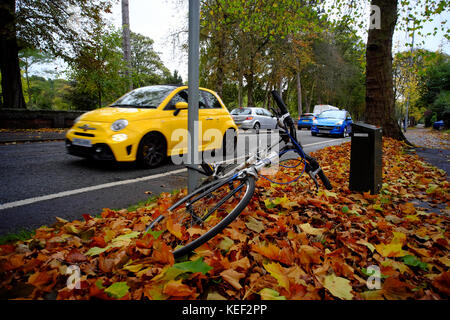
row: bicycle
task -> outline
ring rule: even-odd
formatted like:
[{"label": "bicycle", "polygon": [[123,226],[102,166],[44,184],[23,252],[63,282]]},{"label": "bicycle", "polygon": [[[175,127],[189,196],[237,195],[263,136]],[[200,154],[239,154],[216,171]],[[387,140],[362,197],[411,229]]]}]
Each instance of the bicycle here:
[{"label": "bicycle", "polygon": [[[320,178],[327,189],[331,190],[332,186],[319,165],[314,158],[306,154],[297,138],[295,126],[284,102],[276,91],[272,91],[272,95],[277,105],[279,110],[272,109],[277,118],[280,131],[280,140],[263,152],[259,151],[255,154],[251,155],[242,163],[233,169],[226,172],[225,167],[222,163],[213,165],[201,163],[202,170],[192,166],[188,166],[211,178],[210,182],[204,184],[191,193],[179,200],[169,208],[167,213],[159,215],[148,227],[146,231],[159,231],[164,230],[164,220],[166,229],[163,233],[164,240],[172,247],[172,252],[175,258],[181,257],[191,252],[217,235],[236,219],[249,203],[254,193],[256,180],[261,169],[271,164],[288,151],[294,151],[303,159],[304,167],[303,171],[308,173],[314,182],[317,191],[319,186],[316,176]],[[283,141],[286,145],[277,153],[271,151],[275,146]]]}]

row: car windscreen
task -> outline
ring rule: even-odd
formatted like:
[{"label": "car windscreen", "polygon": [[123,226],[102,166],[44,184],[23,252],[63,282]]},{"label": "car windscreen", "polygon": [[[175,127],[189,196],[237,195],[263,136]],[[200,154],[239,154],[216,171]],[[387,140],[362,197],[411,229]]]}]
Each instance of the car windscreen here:
[{"label": "car windscreen", "polygon": [[157,108],[166,97],[174,90],[174,86],[151,86],[139,88],[127,93],[109,106],[111,107],[122,107],[145,108]]},{"label": "car windscreen", "polygon": [[312,119],[313,117],[313,115],[303,115],[302,114],[301,119]]},{"label": "car windscreen", "polygon": [[231,115],[250,115],[251,113],[251,109],[247,108],[239,108],[235,109],[231,111]]},{"label": "car windscreen", "polygon": [[345,119],[345,111],[324,111],[317,117],[320,119],[324,119],[328,118],[335,119]]}]

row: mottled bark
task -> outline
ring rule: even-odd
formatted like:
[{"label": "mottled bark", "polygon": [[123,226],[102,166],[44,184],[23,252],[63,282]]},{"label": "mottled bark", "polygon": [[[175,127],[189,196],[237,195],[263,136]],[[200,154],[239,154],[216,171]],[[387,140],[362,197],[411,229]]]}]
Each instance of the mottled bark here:
[{"label": "mottled bark", "polygon": [[369,29],[367,44],[366,61],[366,99],[365,122],[382,128],[384,136],[391,137],[400,140],[406,140],[397,122],[394,118],[394,111],[395,103],[393,85],[392,58],[392,43],[393,35],[397,19],[397,1],[389,0],[372,0],[370,5],[375,5],[379,7],[381,11],[381,24],[379,29],[375,28]]},{"label": "mottled bark", "polygon": [[3,103],[3,107],[8,108],[24,109],[26,106],[23,94],[19,62],[18,54],[19,50],[16,37],[15,18],[15,0],[4,0],[0,5],[0,66]]}]

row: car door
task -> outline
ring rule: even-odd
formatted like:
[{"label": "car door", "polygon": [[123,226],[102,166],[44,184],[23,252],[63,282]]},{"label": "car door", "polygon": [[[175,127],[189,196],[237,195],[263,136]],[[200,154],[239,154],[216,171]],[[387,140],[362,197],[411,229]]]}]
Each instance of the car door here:
[{"label": "car door", "polygon": [[[188,102],[188,89],[184,89],[175,94],[174,96],[168,104],[164,107],[164,111],[168,113],[164,120],[168,122],[163,125],[169,126],[173,129],[170,137],[167,137],[168,150],[172,150],[171,154],[183,154],[188,152],[188,126],[187,128],[188,121],[188,109],[176,112],[175,104],[178,102]],[[202,111],[206,105],[204,97],[200,93],[199,98],[199,121],[203,126],[205,115]],[[203,147],[203,141],[201,135],[199,135],[199,151],[201,151]]]},{"label": "car door", "polygon": [[271,129],[275,129],[277,123],[277,119],[271,114],[271,112],[265,109],[263,109],[264,112],[267,118],[268,124],[268,128]]},{"label": "car door", "polygon": [[186,153],[188,144],[187,127],[187,110],[181,110],[177,113],[175,107],[176,103],[181,102],[187,102],[188,98],[187,90],[182,90],[177,93],[174,96],[170,101],[164,108],[164,112],[167,113],[164,118],[164,126],[169,126],[172,128],[170,137],[166,137],[168,146],[168,150],[172,150],[171,155],[175,154],[179,154]]},{"label": "car door", "polygon": [[262,109],[258,108],[256,110],[257,120],[260,124],[260,128],[263,129],[263,128],[267,128],[267,120],[265,115]]},{"label": "car door", "polygon": [[204,148],[209,149],[216,149],[221,147],[224,132],[223,123],[224,117],[227,116],[217,98],[211,93],[205,90],[201,90],[201,95],[203,96],[205,104],[203,108],[200,107],[204,120],[202,124],[202,136]]}]

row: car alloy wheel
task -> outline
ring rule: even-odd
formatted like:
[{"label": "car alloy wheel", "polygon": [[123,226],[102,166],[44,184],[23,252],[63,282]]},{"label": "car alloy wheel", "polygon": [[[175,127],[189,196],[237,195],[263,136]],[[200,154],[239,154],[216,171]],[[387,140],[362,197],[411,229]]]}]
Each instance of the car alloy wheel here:
[{"label": "car alloy wheel", "polygon": [[161,135],[156,133],[152,132],[143,137],[140,144],[138,152],[138,159],[139,163],[145,167],[152,168],[156,167],[162,164],[166,157],[166,149],[165,142]]},{"label": "car alloy wheel", "polygon": [[260,127],[260,125],[258,122],[254,124],[254,129],[257,131],[259,131]]},{"label": "car alloy wheel", "polygon": [[344,138],[348,136],[348,132],[347,127],[344,127],[344,130],[342,136]]}]

